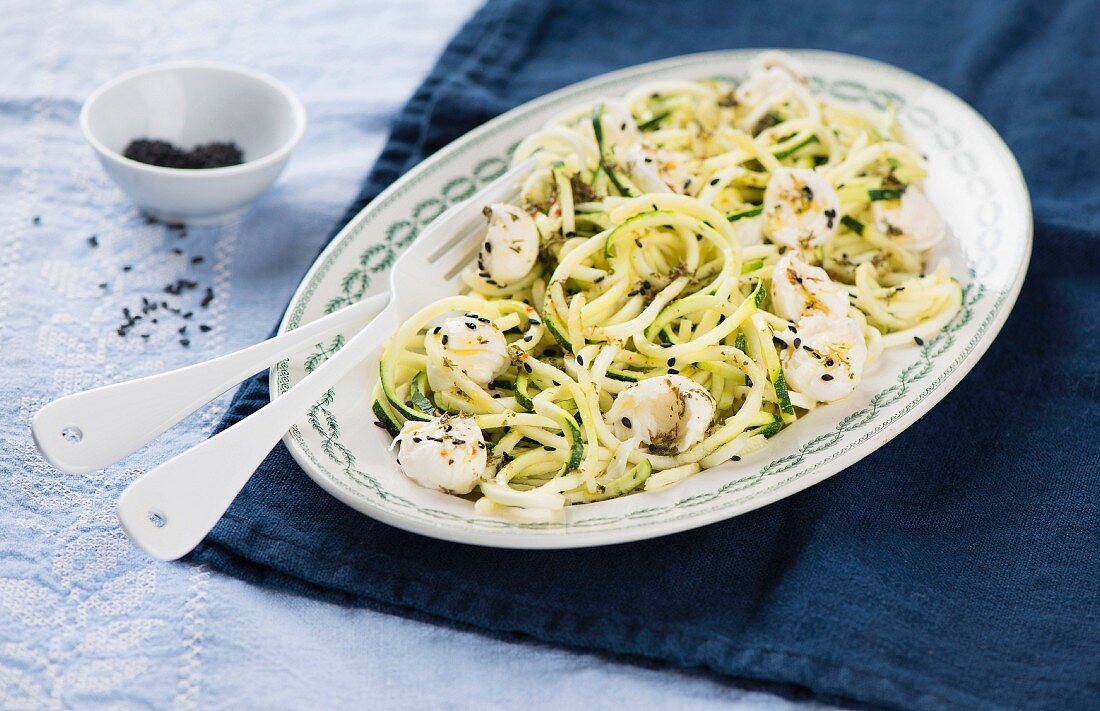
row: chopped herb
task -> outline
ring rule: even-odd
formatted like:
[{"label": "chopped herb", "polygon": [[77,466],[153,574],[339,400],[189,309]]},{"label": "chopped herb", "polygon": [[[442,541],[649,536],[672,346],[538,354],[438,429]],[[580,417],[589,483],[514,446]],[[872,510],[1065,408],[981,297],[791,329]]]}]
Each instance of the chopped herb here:
[{"label": "chopped herb", "polygon": [[859,221],[847,215],[843,215],[840,222],[858,235],[862,236],[864,229],[864,225]]},{"label": "chopped herb", "polygon": [[900,199],[907,186],[903,186],[895,188],[872,189],[868,190],[868,196],[870,201],[894,200]]}]

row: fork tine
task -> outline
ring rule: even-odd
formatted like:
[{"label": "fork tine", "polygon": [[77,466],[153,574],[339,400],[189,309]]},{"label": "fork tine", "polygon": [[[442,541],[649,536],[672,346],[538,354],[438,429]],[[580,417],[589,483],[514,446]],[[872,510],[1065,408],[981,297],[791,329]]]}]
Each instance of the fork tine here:
[{"label": "fork tine", "polygon": [[468,264],[474,260],[480,249],[480,241],[475,239],[468,250],[454,250],[456,257],[451,263],[444,275],[445,280],[450,280],[466,268]]}]

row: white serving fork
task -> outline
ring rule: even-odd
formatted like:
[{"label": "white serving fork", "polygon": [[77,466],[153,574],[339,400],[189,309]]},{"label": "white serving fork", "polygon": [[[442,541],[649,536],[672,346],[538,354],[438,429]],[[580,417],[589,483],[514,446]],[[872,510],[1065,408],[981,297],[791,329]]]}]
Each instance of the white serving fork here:
[{"label": "white serving fork", "polygon": [[[516,198],[521,180],[536,164],[532,158],[505,173],[462,204],[453,207],[431,223],[395,263],[390,273],[389,301],[385,308],[331,357],[282,396],[240,422],[144,474],[124,491],[117,506],[121,526],[134,543],[154,558],[174,560],[191,551],[215,525],[269,451],[323,394],[390,336],[403,320],[428,304],[458,292],[461,271],[476,257],[484,231],[483,206]],[[142,446],[236,383],[325,336],[365,320],[380,307],[385,294],[340,311],[295,330],[233,354],[171,372],[83,392],[51,402],[36,414],[31,428],[36,442],[46,459],[63,471],[84,472],[108,466]]]}]

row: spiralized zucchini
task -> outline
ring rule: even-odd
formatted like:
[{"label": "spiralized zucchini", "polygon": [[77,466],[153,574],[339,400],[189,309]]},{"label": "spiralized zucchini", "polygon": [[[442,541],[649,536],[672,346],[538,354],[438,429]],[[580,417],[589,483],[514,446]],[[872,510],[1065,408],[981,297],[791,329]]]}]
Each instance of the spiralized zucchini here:
[{"label": "spiralized zucchini", "polygon": [[[944,262],[930,268],[923,250],[906,226],[905,190],[920,191],[925,161],[900,130],[892,110],[876,117],[811,96],[793,59],[770,54],[757,63],[743,89],[720,81],[664,81],[639,87],[624,97],[566,112],[517,146],[515,162],[536,155],[542,164],[524,183],[519,207],[537,227],[538,259],[523,277],[501,282],[484,260],[464,275],[465,293],[426,308],[403,324],[386,346],[373,410],[392,432],[407,424],[469,414],[483,434],[485,455],[470,494],[480,512],[534,522],[556,519],[566,505],[604,500],[639,491],[664,489],[700,471],[745,456],[819,404],[819,398],[796,387],[783,371],[797,354],[833,359],[800,343],[798,322],[780,315],[773,289],[775,266],[784,254],[796,254],[805,265],[821,267],[850,304],[848,313],[830,314],[862,334],[860,373],[885,349],[919,342],[946,326],[961,305],[961,291]],[[617,396],[645,379],[681,375],[709,392],[714,411],[700,439],[679,450],[653,438],[624,437],[607,418]],[[783,219],[763,201],[774,172],[791,168],[808,170],[832,187],[840,207],[806,219],[827,220],[829,234],[792,246],[769,238],[769,220]],[[504,334],[508,357],[489,382],[482,384],[448,359],[438,324],[456,314]],[[447,386],[436,391],[430,379],[449,367]],[[498,210],[515,230],[523,229],[520,218]],[[825,318],[810,299],[804,313]],[[790,272],[791,284],[804,285],[802,273]],[[799,210],[814,210],[807,195]],[[846,365],[858,381],[854,360]]]}]

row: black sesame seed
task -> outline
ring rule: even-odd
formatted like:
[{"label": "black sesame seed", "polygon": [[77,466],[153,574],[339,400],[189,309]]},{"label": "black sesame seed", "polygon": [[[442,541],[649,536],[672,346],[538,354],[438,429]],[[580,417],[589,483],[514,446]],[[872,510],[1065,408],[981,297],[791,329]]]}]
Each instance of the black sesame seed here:
[{"label": "black sesame seed", "polygon": [[583,356],[579,354],[576,357],[576,361],[578,365],[582,365],[583,367],[584,363]]},{"label": "black sesame seed", "polygon": [[714,178],[708,183],[712,186],[716,185],[720,182],[719,178]]},{"label": "black sesame seed", "polygon": [[533,370],[531,365],[529,363],[525,362],[524,361],[523,366],[524,368],[527,373],[532,373]]},{"label": "black sesame seed", "polygon": [[476,330],[477,328],[477,323],[475,322],[465,322],[466,327],[472,330]]},{"label": "black sesame seed", "polygon": [[132,265],[125,265],[121,268],[124,272],[128,272],[132,270]]},{"label": "black sesame seed", "polygon": [[34,216],[33,218],[33,222],[36,226],[37,225],[41,224],[41,217],[39,216]]},{"label": "black sesame seed", "polygon": [[668,371],[669,374],[679,374],[679,370],[675,368],[669,368]]},{"label": "black sesame seed", "polygon": [[438,326],[433,329],[433,334],[439,334],[441,330],[441,326]]},{"label": "black sesame seed", "polygon": [[184,347],[189,347],[190,343],[190,339],[180,339],[180,344]]},{"label": "black sesame seed", "polygon": [[921,337],[914,336],[914,341],[918,346],[922,346],[924,345],[924,341]]},{"label": "black sesame seed", "polygon": [[624,416],[621,420],[622,423],[626,428],[630,429],[632,428],[632,424],[629,418]]},{"label": "black sesame seed", "polygon": [[180,248],[174,248],[171,250],[173,254],[179,255],[183,255],[183,250]]},{"label": "black sesame seed", "polygon": [[738,455],[733,455],[730,459],[730,461],[735,461],[733,462],[741,461],[741,457]]},{"label": "black sesame seed", "polygon": [[822,381],[829,381],[833,380],[833,376],[827,373],[826,373],[821,376]]},{"label": "black sesame seed", "polygon": [[198,327],[200,331],[205,333],[211,331],[212,327],[206,324],[202,324]]},{"label": "black sesame seed", "polygon": [[87,240],[89,244],[93,249],[99,246],[99,243],[97,235],[91,235]]},{"label": "black sesame seed", "polygon": [[484,249],[487,253],[491,253],[492,251],[492,243],[488,242],[484,242]]},{"label": "black sesame seed", "polygon": [[800,347],[802,343],[800,338],[795,338],[793,342],[793,344],[795,348],[799,348]]},{"label": "black sesame seed", "polygon": [[204,259],[204,257],[200,256],[196,256],[191,259],[191,263],[194,264],[199,264],[203,263]]},{"label": "black sesame seed", "polygon": [[442,337],[441,341],[443,345],[447,345],[449,338],[448,334],[444,334]]}]

